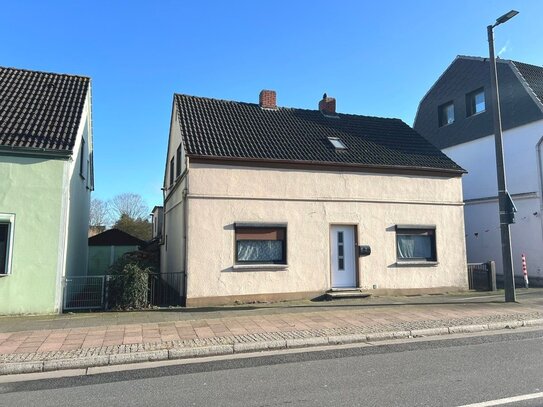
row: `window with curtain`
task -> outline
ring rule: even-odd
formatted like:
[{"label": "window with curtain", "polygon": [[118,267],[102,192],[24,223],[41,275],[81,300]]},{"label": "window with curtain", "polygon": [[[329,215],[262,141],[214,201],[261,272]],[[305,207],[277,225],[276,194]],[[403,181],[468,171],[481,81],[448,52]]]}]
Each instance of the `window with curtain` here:
[{"label": "window with curtain", "polygon": [[236,226],[235,231],[235,237],[236,241],[235,250],[235,255],[236,263],[241,264],[286,264],[286,227],[258,226]]},{"label": "window with curtain", "polygon": [[435,228],[424,228],[406,227],[396,226],[396,239],[397,257],[398,261],[408,261],[413,260],[437,262],[436,251]]}]

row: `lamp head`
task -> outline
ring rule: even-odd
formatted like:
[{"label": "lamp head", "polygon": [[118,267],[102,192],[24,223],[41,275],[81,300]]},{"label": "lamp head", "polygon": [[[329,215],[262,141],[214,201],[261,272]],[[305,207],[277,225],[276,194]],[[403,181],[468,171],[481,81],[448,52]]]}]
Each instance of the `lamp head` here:
[{"label": "lamp head", "polygon": [[496,23],[493,25],[496,26],[503,23],[504,23],[512,18],[518,14],[519,14],[519,12],[515,10],[512,10],[507,13],[503,15],[496,19]]}]

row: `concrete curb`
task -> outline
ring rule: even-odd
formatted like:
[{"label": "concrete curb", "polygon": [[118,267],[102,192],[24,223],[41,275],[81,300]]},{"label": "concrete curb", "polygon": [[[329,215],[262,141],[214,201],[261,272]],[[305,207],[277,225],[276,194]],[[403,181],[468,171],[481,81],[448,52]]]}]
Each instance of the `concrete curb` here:
[{"label": "concrete curb", "polygon": [[84,369],[92,367],[154,361],[183,359],[253,352],[263,352],[271,350],[305,348],[319,346],[374,342],[386,340],[412,338],[464,333],[472,333],[529,327],[543,326],[543,318],[521,321],[512,321],[496,322],[485,324],[456,326],[402,331],[379,332],[364,334],[352,334],[328,336],[319,336],[281,340],[275,340],[195,347],[165,349],[161,350],[126,353],[79,358],[25,362],[7,363],[0,364],[0,375],[7,375],[46,372],[69,369]]}]

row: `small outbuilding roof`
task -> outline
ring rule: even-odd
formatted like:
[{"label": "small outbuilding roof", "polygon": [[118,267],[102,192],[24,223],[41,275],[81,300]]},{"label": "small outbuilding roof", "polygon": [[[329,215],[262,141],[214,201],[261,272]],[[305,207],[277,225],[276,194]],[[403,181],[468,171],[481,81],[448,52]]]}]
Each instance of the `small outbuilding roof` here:
[{"label": "small outbuilding roof", "polygon": [[109,229],[88,239],[88,245],[91,246],[140,246],[146,242],[125,232],[118,229]]}]

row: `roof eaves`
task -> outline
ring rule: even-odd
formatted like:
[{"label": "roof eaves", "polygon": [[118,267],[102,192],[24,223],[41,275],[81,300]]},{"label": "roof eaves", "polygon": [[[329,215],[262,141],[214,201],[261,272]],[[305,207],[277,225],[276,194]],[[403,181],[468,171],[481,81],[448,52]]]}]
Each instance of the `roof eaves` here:
[{"label": "roof eaves", "polygon": [[318,167],[332,167],[336,168],[341,167],[353,169],[366,169],[376,171],[380,170],[413,171],[440,173],[452,175],[461,175],[468,172],[461,167],[455,168],[443,168],[416,166],[384,165],[365,164],[353,163],[348,163],[321,161],[274,159],[246,158],[244,157],[229,157],[191,154],[188,156],[193,159],[216,161],[225,161],[247,163],[264,163],[284,165],[306,165]]},{"label": "roof eaves", "polygon": [[66,159],[72,157],[72,150],[67,149],[65,150],[54,149],[36,148],[25,147],[11,146],[0,146],[0,154],[18,155],[31,156],[45,156],[53,158],[61,158]]}]

